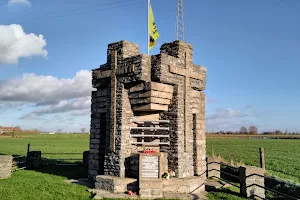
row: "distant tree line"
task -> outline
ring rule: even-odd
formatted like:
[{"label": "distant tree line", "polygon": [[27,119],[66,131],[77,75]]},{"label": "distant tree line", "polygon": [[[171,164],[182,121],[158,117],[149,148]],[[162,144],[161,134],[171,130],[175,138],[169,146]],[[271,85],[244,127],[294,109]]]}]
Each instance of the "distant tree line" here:
[{"label": "distant tree line", "polygon": [[288,132],[287,130],[284,132],[283,132],[279,130],[274,130],[276,131],[266,131],[261,134],[268,135],[300,135],[300,132]]},{"label": "distant tree line", "polygon": [[80,132],[72,132],[62,131],[62,129],[58,129],[55,133],[56,134],[89,134],[89,132],[87,132],[86,128],[82,128],[81,127]]},{"label": "distant tree line", "polygon": [[232,135],[237,134],[235,135],[241,134],[250,135],[254,135],[258,134],[258,130],[256,126],[249,126],[248,128],[244,126],[242,126],[239,131],[223,131],[211,132],[207,132],[207,134],[227,134]]},{"label": "distant tree line", "polygon": [[[207,132],[207,134],[220,134],[237,135],[257,135],[258,133],[258,128],[255,126],[249,126],[248,128],[244,126],[242,126],[239,131],[223,131],[211,132]],[[276,131],[265,131],[260,134],[267,135],[285,135],[283,134],[297,135],[299,134],[300,136],[300,132],[288,132],[287,130],[284,132],[283,132],[279,130],[274,130]]]}]

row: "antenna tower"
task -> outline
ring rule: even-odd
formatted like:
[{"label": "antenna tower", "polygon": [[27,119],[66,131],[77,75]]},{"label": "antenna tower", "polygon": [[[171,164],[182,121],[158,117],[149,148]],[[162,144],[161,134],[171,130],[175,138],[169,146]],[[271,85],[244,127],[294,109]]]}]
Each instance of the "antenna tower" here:
[{"label": "antenna tower", "polygon": [[183,0],[178,0],[177,3],[177,11],[176,18],[175,35],[175,39],[177,40],[181,40],[185,41],[186,40],[185,35],[184,17],[184,9]]}]

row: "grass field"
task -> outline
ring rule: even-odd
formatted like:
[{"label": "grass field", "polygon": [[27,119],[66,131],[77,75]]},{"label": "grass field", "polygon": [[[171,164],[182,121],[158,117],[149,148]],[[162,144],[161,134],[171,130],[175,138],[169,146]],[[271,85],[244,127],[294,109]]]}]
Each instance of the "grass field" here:
[{"label": "grass field", "polygon": [[[47,166],[35,171],[27,170],[21,170],[13,173],[10,179],[0,180],[0,199],[11,200],[55,200],[69,200],[74,199],[83,200],[92,199],[91,195],[87,191],[88,188],[84,186],[67,183],[63,181],[67,179],[86,177],[86,171],[83,167],[65,166]],[[0,137],[0,154],[13,155],[25,155],[27,150],[27,144],[31,143],[31,150],[38,150],[42,151],[42,157],[51,158],[82,158],[82,152],[88,150],[89,146],[89,135],[19,135],[19,138],[8,138]],[[243,199],[231,194],[226,190],[222,190],[217,192],[212,192],[208,194],[208,199]],[[72,154],[64,155],[60,153],[79,153],[74,155]],[[57,153],[55,154],[44,154],[46,153]]]},{"label": "grass field", "polygon": [[237,162],[242,161],[244,164],[249,165],[259,166],[259,148],[263,146],[265,153],[266,169],[268,173],[279,178],[292,182],[296,183],[300,183],[300,153],[300,140],[280,139],[249,139],[227,138],[207,138],[207,154],[210,155],[212,154],[212,145],[213,147],[215,155],[219,155],[224,158],[228,160],[228,146],[230,146],[230,153],[231,159]]},{"label": "grass field", "polygon": [[[300,140],[258,139],[229,139],[207,138],[207,153],[211,156],[211,147],[213,144],[215,155],[221,155],[225,160],[228,156],[228,145],[230,146],[231,158],[249,165],[259,165],[259,147],[265,147],[266,163],[266,167],[269,173],[278,177],[300,183],[300,166],[297,165],[300,163],[300,157],[298,153],[300,149]],[[22,170],[13,173],[11,179],[0,180],[0,199],[14,200],[23,199],[90,199],[90,194],[85,191],[89,188],[83,186],[65,183],[64,180],[72,178],[86,177],[86,172],[83,168],[61,167],[48,166],[36,171]],[[0,138],[0,154],[25,155],[27,150],[27,144],[31,143],[31,150],[38,150],[42,151],[42,157],[52,158],[82,158],[82,152],[89,149],[89,135],[24,135],[17,138]],[[218,192],[213,192],[208,195],[209,199],[242,199],[230,194],[226,190]],[[60,153],[79,153],[75,154],[64,155]],[[55,154],[44,154],[46,153],[57,153]]]},{"label": "grass field", "polygon": [[18,138],[0,138],[0,154],[17,155],[25,155],[27,151],[27,144],[30,143],[30,150],[38,150],[43,152],[43,157],[52,158],[56,158],[58,155],[54,154],[45,154],[48,153],[78,153],[78,155],[59,155],[59,156],[63,158],[81,158],[83,151],[89,150],[89,135],[83,135],[79,134],[67,135],[62,134],[60,135],[22,135]]},{"label": "grass field", "polygon": [[[64,199],[68,200],[79,199],[85,200],[90,199],[91,195],[86,190],[89,188],[79,185],[65,183],[64,180],[74,178],[86,177],[86,171],[81,167],[56,167],[53,166],[49,167],[45,167],[37,171],[21,170],[13,173],[11,179],[0,180],[0,199],[10,200],[29,199],[27,200],[36,199],[42,200],[59,199]],[[39,150],[43,153],[58,153],[56,154],[44,154],[43,157],[50,158],[64,158],[81,159],[83,151],[89,150],[89,135],[20,135],[19,138],[0,138],[0,154],[15,155],[25,155],[27,151],[27,144],[31,143],[31,150]],[[77,154],[71,154],[65,155],[60,153],[79,153]]]}]

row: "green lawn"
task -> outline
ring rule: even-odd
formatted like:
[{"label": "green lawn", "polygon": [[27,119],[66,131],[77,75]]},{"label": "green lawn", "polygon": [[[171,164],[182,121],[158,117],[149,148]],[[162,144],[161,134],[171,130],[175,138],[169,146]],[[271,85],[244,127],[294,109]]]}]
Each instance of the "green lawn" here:
[{"label": "green lawn", "polygon": [[246,198],[239,197],[239,189],[238,189],[234,187],[228,187],[230,188],[224,188],[218,189],[218,190],[213,192],[209,192],[207,196],[209,200],[219,200],[223,199],[230,200],[246,200]]},{"label": "green lawn", "polygon": [[242,161],[243,163],[248,165],[259,166],[259,148],[263,146],[265,153],[266,168],[268,173],[279,178],[284,179],[288,181],[296,183],[300,183],[300,144],[300,140],[284,139],[242,139],[232,138],[228,139],[224,138],[207,138],[207,154],[210,155],[212,154],[212,145],[214,150],[215,155],[219,155],[224,158],[228,160],[228,146],[230,146],[230,151],[231,159],[237,162]]},{"label": "green lawn", "polygon": [[[73,184],[65,183],[64,180],[79,177],[86,177],[86,172],[83,168],[61,167],[48,166],[35,171],[21,170],[13,173],[11,178],[4,180],[0,180],[0,199],[15,200],[22,199],[26,200],[43,199],[91,199],[90,193],[86,191],[89,188],[82,186]],[[225,160],[228,156],[228,144],[230,147],[231,157],[236,161],[241,161],[246,164],[251,165],[259,165],[259,147],[265,147],[266,163],[267,170],[272,174],[287,180],[291,180],[295,182],[300,182],[300,158],[299,154],[300,146],[300,140],[244,139],[207,139],[207,153],[211,156],[211,147],[213,144],[215,155],[221,155]],[[42,157],[53,158],[73,158],[82,159],[82,152],[89,149],[89,135],[28,135],[17,138],[0,138],[0,154],[25,155],[27,150],[27,144],[31,143],[31,150],[38,150],[42,151]],[[242,199],[235,195],[235,193],[230,190],[223,189],[216,192],[210,192],[208,195],[209,199]],[[64,155],[59,153],[78,153],[73,155],[73,154]],[[58,153],[56,154],[45,154],[47,153]]]},{"label": "green lawn", "polygon": [[[3,180],[0,180],[0,199],[7,200],[41,200],[62,199],[67,200],[80,199],[90,199],[90,193],[86,191],[89,188],[74,184],[66,183],[63,181],[69,178],[73,178],[86,177],[86,170],[82,167],[66,166],[62,167],[48,166],[35,171],[25,170],[21,170],[13,173],[11,178]],[[0,154],[15,155],[25,155],[27,151],[27,144],[31,143],[31,150],[39,150],[43,153],[58,153],[56,154],[43,154],[42,157],[51,158],[63,158],[82,159],[82,153],[89,149],[89,135],[28,135],[22,136],[22,135],[18,138],[0,138]],[[77,154],[71,154],[65,155],[60,153],[79,153]]]},{"label": "green lawn", "polygon": [[72,200],[76,199],[81,200],[85,200],[90,199],[91,194],[86,191],[89,188],[74,184],[66,183],[63,181],[67,178],[63,176],[55,175],[51,174],[52,170],[48,170],[44,169],[42,173],[41,172],[26,170],[21,170],[13,173],[10,179],[0,180],[0,199],[3,200],[66,200]]},{"label": "green lawn", "polygon": [[[82,158],[83,151],[89,150],[89,135],[85,135],[77,134],[67,135],[64,134],[60,135],[28,135],[22,136],[22,135],[18,138],[0,138],[0,154],[17,155],[25,155],[27,151],[27,144],[30,143],[30,150],[38,150],[42,152],[42,157],[51,158]],[[78,153],[77,155],[64,155],[59,153]],[[59,154],[46,154],[48,153],[57,153]]]}]

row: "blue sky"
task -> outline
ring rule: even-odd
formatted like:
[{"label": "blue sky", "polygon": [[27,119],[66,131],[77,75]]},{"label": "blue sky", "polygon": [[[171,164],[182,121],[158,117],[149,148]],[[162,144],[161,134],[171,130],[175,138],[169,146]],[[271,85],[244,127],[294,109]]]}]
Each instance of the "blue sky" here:
[{"label": "blue sky", "polygon": [[[106,62],[106,48],[109,43],[121,40],[128,40],[139,45],[142,53],[146,53],[147,21],[147,0],[129,0],[122,2],[115,0],[72,0],[63,1],[55,0],[48,1],[28,0],[0,0],[0,47],[0,126],[18,125],[24,128],[38,128],[44,130],[53,130],[80,131],[81,127],[89,128],[89,119],[90,70]],[[300,26],[299,17],[300,1],[296,0],[253,0],[249,1],[231,0],[189,0],[184,3],[186,39],[194,48],[194,63],[207,67],[207,87],[205,92],[207,96],[207,131],[226,130],[237,130],[242,126],[256,125],[260,131],[280,129],[300,132],[299,119],[300,81],[299,77],[300,71]],[[151,54],[158,54],[161,44],[175,40],[176,0],[152,0],[151,3],[160,37]],[[23,36],[15,38],[11,36],[12,31]],[[12,48],[17,41],[20,46]]]}]

